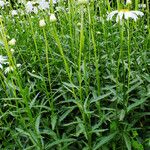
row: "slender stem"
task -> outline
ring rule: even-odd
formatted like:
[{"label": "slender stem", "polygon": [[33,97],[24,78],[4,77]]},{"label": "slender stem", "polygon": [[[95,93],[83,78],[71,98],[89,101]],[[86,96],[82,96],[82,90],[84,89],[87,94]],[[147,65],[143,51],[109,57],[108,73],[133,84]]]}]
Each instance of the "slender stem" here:
[{"label": "slender stem", "polygon": [[[128,41],[128,89],[127,87],[128,91],[130,87],[130,73],[131,75],[130,70],[130,28],[129,19],[127,22],[128,29],[127,27]],[[129,96],[127,99],[126,105],[127,107],[128,101]]]},{"label": "slender stem", "polygon": [[82,54],[83,49],[84,45],[84,14],[82,9],[83,9],[82,5],[81,7],[80,10],[81,8],[80,14],[81,12],[81,21],[80,36],[80,44],[79,51],[78,66],[78,71],[79,85],[79,93],[81,101],[82,99],[82,79],[81,68]]},{"label": "slender stem", "polygon": [[117,71],[116,86],[116,93],[117,97],[116,106],[116,115],[117,117],[118,109],[118,100],[120,92],[120,86],[119,79],[120,73],[119,75],[120,67],[120,62],[123,61],[122,55],[123,53],[123,46],[124,32],[124,23],[122,20],[122,25],[119,24],[120,30],[120,51],[118,61],[117,67]]},{"label": "slender stem", "polygon": [[48,43],[46,33],[44,28],[43,27],[43,32],[45,40],[45,47],[46,61],[47,71],[48,75],[48,79],[50,91],[51,91],[51,77],[50,73],[51,75],[50,71],[49,62],[48,49]]}]

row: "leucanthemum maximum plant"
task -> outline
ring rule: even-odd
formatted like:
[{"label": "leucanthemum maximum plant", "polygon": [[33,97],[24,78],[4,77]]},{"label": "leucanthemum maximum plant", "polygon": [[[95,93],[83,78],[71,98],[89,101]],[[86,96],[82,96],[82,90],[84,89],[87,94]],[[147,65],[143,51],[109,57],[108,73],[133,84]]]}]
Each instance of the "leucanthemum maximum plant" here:
[{"label": "leucanthemum maximum plant", "polygon": [[[64,149],[86,149],[90,150],[109,149],[131,149],[133,141],[138,142],[135,137],[132,136],[133,132],[142,132],[139,127],[141,121],[138,117],[147,105],[145,98],[148,90],[144,73],[149,74],[148,48],[147,47],[148,40],[146,31],[142,29],[149,27],[146,19],[146,11],[144,17],[137,22],[138,18],[142,17],[143,13],[129,9],[132,5],[131,0],[126,0],[126,6],[122,9],[113,12],[115,4],[108,9],[105,0],[96,1],[92,0],[71,0],[65,1],[49,0],[33,0],[24,2],[18,10],[15,6],[13,11],[5,6],[2,13],[4,21],[2,22],[4,27],[2,38],[6,37],[3,44],[0,48],[0,96],[2,109],[0,114],[3,131],[0,131],[2,144],[1,148],[8,149],[32,149],[55,149],[59,150]],[[115,16],[118,23],[114,21],[112,24],[105,19],[115,20]],[[141,138],[141,141],[146,139],[137,135],[137,138]],[[106,17],[107,11],[112,12]],[[55,1],[59,4],[53,5]],[[145,118],[142,123],[148,118],[144,116]],[[22,9],[23,15],[20,14]],[[7,144],[9,140],[11,144]]]}]

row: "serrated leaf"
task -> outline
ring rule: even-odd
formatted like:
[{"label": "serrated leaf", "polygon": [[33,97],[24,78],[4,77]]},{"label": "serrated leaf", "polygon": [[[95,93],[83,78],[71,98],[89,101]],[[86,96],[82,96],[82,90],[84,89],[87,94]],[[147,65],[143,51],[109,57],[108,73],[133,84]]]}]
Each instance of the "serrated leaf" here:
[{"label": "serrated leaf", "polygon": [[39,115],[36,120],[35,123],[35,128],[37,132],[38,134],[39,132],[39,127],[40,123],[41,115]]},{"label": "serrated leaf", "polygon": [[143,75],[144,78],[150,83],[150,76],[147,74]]},{"label": "serrated leaf", "polygon": [[39,133],[49,135],[50,137],[56,140],[57,140],[57,134],[53,131],[50,129],[45,129],[43,130]]},{"label": "serrated leaf", "polygon": [[128,94],[132,91],[138,88],[143,82],[141,80],[139,81],[135,84],[129,88],[129,90],[125,93]]},{"label": "serrated leaf", "polygon": [[32,73],[28,71],[28,74],[33,77],[38,79],[43,80],[43,77],[40,76]]},{"label": "serrated leaf", "polygon": [[146,101],[147,99],[148,98],[144,98],[140,100],[138,100],[134,103],[128,106],[127,108],[127,112],[131,111],[132,110],[136,107],[140,105]]},{"label": "serrated leaf", "polygon": [[30,136],[30,134],[19,128],[16,128],[17,131],[22,135]]},{"label": "serrated leaf", "polygon": [[67,139],[62,139],[52,142],[45,147],[46,150],[50,150],[51,147],[52,149],[52,147],[61,143],[66,143],[70,142],[71,143],[75,141],[75,139],[71,138]]},{"label": "serrated leaf", "polygon": [[64,86],[66,86],[72,88],[76,88],[78,87],[73,84],[74,83],[69,83],[63,82]]},{"label": "serrated leaf", "polygon": [[75,107],[76,109],[76,106],[74,106],[72,107],[61,115],[59,121],[60,122],[64,120],[69,114],[70,113],[72,112]]},{"label": "serrated leaf", "polygon": [[105,98],[112,94],[112,92],[108,92],[110,93],[105,94],[91,100],[90,103],[96,102]]},{"label": "serrated leaf", "polygon": [[35,100],[36,102],[38,95],[39,97],[40,92],[38,93],[37,94],[33,99],[30,104],[30,109],[34,106]]},{"label": "serrated leaf", "polygon": [[103,146],[103,145],[107,143],[111,140],[116,136],[117,132],[114,133],[109,135],[101,138],[101,140],[97,143],[96,144],[94,148],[93,146],[93,150],[96,150]]}]

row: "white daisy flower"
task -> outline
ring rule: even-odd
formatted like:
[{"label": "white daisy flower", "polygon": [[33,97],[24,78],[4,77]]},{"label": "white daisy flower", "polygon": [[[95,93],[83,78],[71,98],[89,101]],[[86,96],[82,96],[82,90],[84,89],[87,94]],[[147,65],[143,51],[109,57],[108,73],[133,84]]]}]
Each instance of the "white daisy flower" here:
[{"label": "white daisy flower", "polygon": [[0,0],[0,7],[4,8],[5,4],[6,3],[2,0]]},{"label": "white daisy flower", "polygon": [[44,1],[46,0],[41,0],[39,3],[39,4],[38,8],[42,10],[50,9],[49,8],[49,2]]},{"label": "white daisy flower", "polygon": [[13,17],[17,15],[18,15],[18,11],[17,10],[13,10],[12,9],[11,14]]},{"label": "white daisy flower", "polygon": [[3,65],[2,67],[3,64],[8,64],[9,62],[7,60],[7,56],[4,56],[0,55],[0,69],[3,69]]},{"label": "white daisy flower", "polygon": [[135,22],[138,18],[139,15],[141,17],[145,14],[143,12],[139,11],[130,11],[127,9],[123,9],[119,11],[118,10],[112,11],[112,12],[108,14],[107,19],[108,20],[112,20],[113,16],[117,14],[116,21],[117,22],[122,21],[124,19],[128,20],[129,18],[134,19]]},{"label": "white daisy flower", "polygon": [[26,12],[29,13],[33,12],[33,8],[34,8],[31,1],[28,1],[25,6]]}]

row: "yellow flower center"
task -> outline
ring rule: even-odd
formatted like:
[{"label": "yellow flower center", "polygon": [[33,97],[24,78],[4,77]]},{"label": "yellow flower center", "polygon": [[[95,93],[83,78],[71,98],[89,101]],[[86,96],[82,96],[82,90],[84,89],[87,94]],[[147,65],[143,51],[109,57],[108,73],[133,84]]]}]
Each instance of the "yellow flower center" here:
[{"label": "yellow flower center", "polygon": [[118,12],[129,12],[129,10],[127,9],[122,9]]}]

